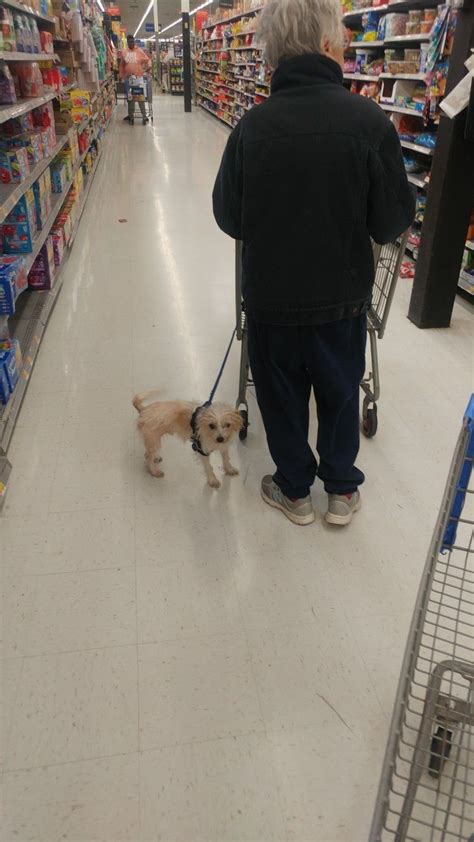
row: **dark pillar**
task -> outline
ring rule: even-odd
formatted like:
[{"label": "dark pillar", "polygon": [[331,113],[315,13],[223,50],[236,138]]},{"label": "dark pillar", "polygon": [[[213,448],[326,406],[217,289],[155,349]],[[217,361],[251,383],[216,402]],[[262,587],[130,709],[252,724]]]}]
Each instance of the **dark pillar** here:
[{"label": "dark pillar", "polygon": [[[452,120],[446,117],[441,117],[435,154],[433,161],[421,242],[416,265],[416,270],[408,316],[413,323],[421,328],[449,326],[456,293],[467,229],[474,199],[474,145],[466,136],[466,110]],[[459,18],[457,24],[446,89],[446,93],[450,92],[466,73],[464,63],[474,42],[474,5],[470,3],[458,11]]]},{"label": "dark pillar", "polygon": [[183,76],[184,98],[184,108],[185,112],[192,112],[192,80],[191,57],[190,32],[189,0],[182,0],[182,23],[183,45]]}]

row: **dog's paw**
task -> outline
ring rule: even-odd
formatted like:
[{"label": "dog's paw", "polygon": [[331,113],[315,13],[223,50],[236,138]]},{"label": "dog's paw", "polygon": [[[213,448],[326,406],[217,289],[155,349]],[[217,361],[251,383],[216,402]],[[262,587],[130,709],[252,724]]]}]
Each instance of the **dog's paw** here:
[{"label": "dog's paw", "polygon": [[221,485],[220,481],[214,475],[214,477],[208,480],[208,485],[212,488],[218,489]]},{"label": "dog's paw", "polygon": [[164,472],[159,468],[155,465],[151,465],[153,466],[149,467],[149,471],[152,476],[156,478],[160,478],[164,477]]},{"label": "dog's paw", "polygon": [[239,475],[239,470],[233,466],[229,466],[229,467],[225,469],[225,474],[228,476],[235,476]]}]

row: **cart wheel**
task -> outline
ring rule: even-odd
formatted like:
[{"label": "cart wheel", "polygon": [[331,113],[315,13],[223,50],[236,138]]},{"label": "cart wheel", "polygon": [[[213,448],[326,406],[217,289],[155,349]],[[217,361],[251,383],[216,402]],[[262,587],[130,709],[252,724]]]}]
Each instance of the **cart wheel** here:
[{"label": "cart wheel", "polygon": [[370,438],[374,437],[377,431],[378,426],[377,405],[374,403],[372,408],[364,405],[363,409],[362,430],[365,437]]},{"label": "cart wheel", "polygon": [[239,433],[239,439],[242,441],[246,440],[248,433],[248,428],[249,424],[248,417],[248,412],[245,408],[245,410],[240,410],[240,415],[243,421],[243,425]]},{"label": "cart wheel", "polygon": [[445,761],[449,759],[452,745],[453,736],[453,732],[442,726],[438,726],[436,732],[432,737],[430,754],[429,769],[429,773],[431,777],[438,778],[442,773]]}]

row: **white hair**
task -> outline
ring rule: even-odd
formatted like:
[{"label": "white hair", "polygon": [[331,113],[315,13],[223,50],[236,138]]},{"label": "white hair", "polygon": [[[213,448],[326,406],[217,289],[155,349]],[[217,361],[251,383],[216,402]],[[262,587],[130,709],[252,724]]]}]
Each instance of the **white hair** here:
[{"label": "white hair", "polygon": [[344,38],[340,0],[268,0],[259,17],[257,38],[264,46],[266,60],[272,68],[276,68],[281,60],[301,55],[321,52],[325,38],[333,48],[341,48]]}]

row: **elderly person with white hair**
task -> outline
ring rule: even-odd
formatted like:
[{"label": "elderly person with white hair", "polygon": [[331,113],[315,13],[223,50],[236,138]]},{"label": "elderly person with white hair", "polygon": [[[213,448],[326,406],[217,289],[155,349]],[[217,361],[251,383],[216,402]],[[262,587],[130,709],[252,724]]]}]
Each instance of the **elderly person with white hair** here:
[{"label": "elderly person with white hair", "polygon": [[[359,386],[365,370],[366,320],[374,279],[371,237],[380,244],[392,241],[410,225],[414,214],[414,199],[405,172],[397,130],[375,102],[349,93],[343,86],[342,66],[344,34],[339,0],[269,0],[260,16],[259,33],[268,63],[274,68],[270,98],[247,113],[230,135],[213,193],[214,215],[223,232],[243,242],[243,298],[247,316],[250,364],[269,447],[277,472],[263,478],[261,493],[265,502],[283,512],[294,524],[309,524],[315,519],[310,490],[318,474],[329,496],[327,522],[348,525],[361,503],[359,488],[365,476],[355,464],[359,449]],[[308,440],[310,390],[314,390],[318,415],[317,460]]]}]

